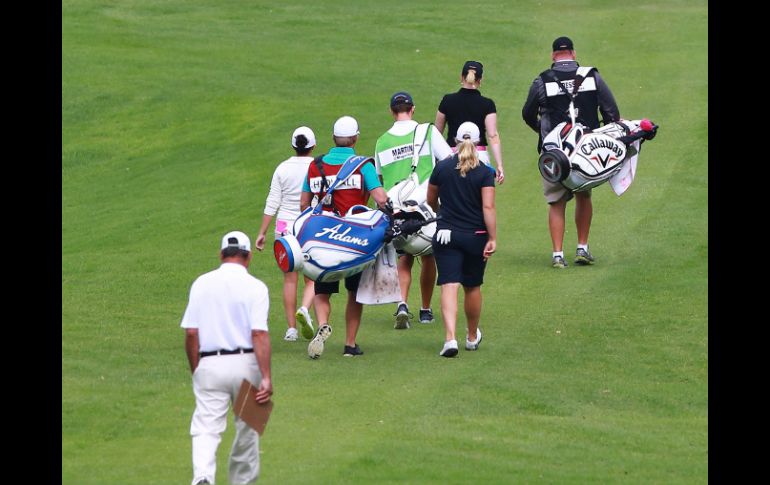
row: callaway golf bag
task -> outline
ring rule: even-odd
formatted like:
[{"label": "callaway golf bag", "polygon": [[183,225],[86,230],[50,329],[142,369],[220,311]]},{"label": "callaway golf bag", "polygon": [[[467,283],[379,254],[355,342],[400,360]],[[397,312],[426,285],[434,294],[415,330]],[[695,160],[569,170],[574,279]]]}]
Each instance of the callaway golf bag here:
[{"label": "callaway golf bag", "polygon": [[543,179],[553,183],[559,183],[573,192],[585,191],[609,181],[617,194],[622,194],[633,179],[638,155],[643,141],[653,139],[659,127],[646,119],[629,121],[621,120],[593,130],[575,120],[576,116],[573,101],[584,78],[594,68],[588,67],[581,67],[575,80],[572,93],[566,92],[571,98],[568,111],[571,121],[559,123],[543,140],[542,151],[538,161],[538,167]]},{"label": "callaway golf bag", "polygon": [[[354,205],[343,217],[322,210],[323,204],[319,203],[315,208],[307,208],[294,223],[293,229],[294,235],[285,235],[274,242],[274,254],[279,267],[283,272],[299,271],[315,281],[326,282],[336,281],[363,271],[375,263],[375,259],[384,246],[394,238],[401,236],[406,232],[418,230],[424,224],[404,223],[394,226],[392,213],[388,207],[385,212],[362,205]],[[327,197],[364,163],[372,159],[364,156],[354,156],[347,160],[327,190]]]}]

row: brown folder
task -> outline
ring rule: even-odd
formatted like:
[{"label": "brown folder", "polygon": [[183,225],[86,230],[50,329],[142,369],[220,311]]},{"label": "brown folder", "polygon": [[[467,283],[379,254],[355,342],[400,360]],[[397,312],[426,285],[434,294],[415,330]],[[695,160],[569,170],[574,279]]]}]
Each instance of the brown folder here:
[{"label": "brown folder", "polygon": [[251,427],[257,431],[260,437],[263,433],[273,407],[272,399],[265,403],[257,403],[255,399],[257,388],[251,383],[248,380],[244,379],[233,407],[235,414],[248,424]]}]

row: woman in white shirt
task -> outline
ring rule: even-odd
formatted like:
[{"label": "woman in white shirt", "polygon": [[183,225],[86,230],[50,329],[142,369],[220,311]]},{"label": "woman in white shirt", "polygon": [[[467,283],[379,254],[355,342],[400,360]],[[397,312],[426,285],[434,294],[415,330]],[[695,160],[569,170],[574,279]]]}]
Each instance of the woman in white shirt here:
[{"label": "woman in white shirt", "polygon": [[[292,233],[292,225],[300,214],[300,198],[303,182],[308,172],[308,168],[313,159],[311,154],[316,144],[315,135],[309,127],[301,126],[294,131],[291,142],[296,154],[278,165],[273,175],[265,206],[263,219],[255,245],[258,250],[263,251],[267,230],[273,218],[276,217],[275,238]],[[298,339],[297,323],[299,323],[302,336],[310,341],[314,335],[313,323],[308,310],[312,305],[314,294],[314,281],[304,276],[305,285],[301,305],[295,312],[299,272],[286,272],[284,276],[283,301],[288,327],[283,340],[294,341]]]}]

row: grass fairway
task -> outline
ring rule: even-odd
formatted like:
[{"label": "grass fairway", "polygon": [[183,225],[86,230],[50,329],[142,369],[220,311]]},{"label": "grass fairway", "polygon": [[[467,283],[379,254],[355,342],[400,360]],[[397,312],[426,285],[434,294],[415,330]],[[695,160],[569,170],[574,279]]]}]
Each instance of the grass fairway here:
[{"label": "grass fairway", "polygon": [[[270,252],[255,255],[250,271],[270,287],[275,410],[261,443],[262,483],[706,483],[708,479],[708,340],[707,1],[656,0],[639,3],[600,1],[429,2],[356,0],[247,1],[62,1],[62,484],[186,484],[191,480],[190,420],[194,399],[179,325],[193,278],[216,267],[219,237],[238,228],[255,240],[273,167],[290,155],[289,134],[302,123],[316,130],[319,154],[329,150],[333,120],[344,114],[356,116],[362,129],[357,151],[371,155],[377,137],[392,125],[387,102],[393,92],[406,89],[414,96],[418,121],[432,121],[442,95],[456,90],[463,61],[478,58],[485,66],[481,91],[496,101],[507,177],[497,192],[499,242],[484,281],[481,349],[450,360],[437,357],[444,338],[436,290],[437,322],[394,332],[391,305],[366,307],[359,337],[363,358],[343,359],[343,296],[332,298],[334,332],[320,361],[308,360],[305,342],[285,342],[280,273]],[[596,266],[551,270],[547,214],[536,164],[536,135],[521,121],[520,112],[532,79],[550,64],[550,41],[562,34],[574,39],[580,64],[597,66],[613,91],[625,118],[649,117],[662,126],[656,139],[643,147],[635,184],[619,199],[606,184],[594,190],[594,219],[590,240]],[[227,483],[227,457],[233,432],[229,425],[220,448],[216,483]],[[565,248],[571,264],[576,238],[570,202]],[[410,307],[420,305],[416,280],[410,295]]]}]

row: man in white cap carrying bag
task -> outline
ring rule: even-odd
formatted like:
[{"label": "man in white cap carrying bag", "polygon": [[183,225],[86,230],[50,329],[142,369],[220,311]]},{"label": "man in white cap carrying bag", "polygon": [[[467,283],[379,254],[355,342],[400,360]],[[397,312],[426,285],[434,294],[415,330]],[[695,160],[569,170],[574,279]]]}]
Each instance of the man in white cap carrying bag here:
[{"label": "man in white cap carrying bag", "polygon": [[[188,304],[180,326],[185,329],[185,347],[193,379],[193,389],[196,400],[196,406],[191,422],[193,474],[192,485],[214,484],[216,472],[216,452],[226,426],[228,407],[236,398],[244,378],[257,387],[256,400],[261,403],[269,401],[273,392],[271,378],[271,349],[268,331],[269,294],[265,284],[247,272],[252,256],[250,239],[241,231],[231,231],[222,238],[220,255],[221,267],[200,276],[192,284]],[[255,482],[259,475],[259,437],[256,431],[235,415],[235,437],[229,460],[229,478],[231,483],[243,484]]]}]

